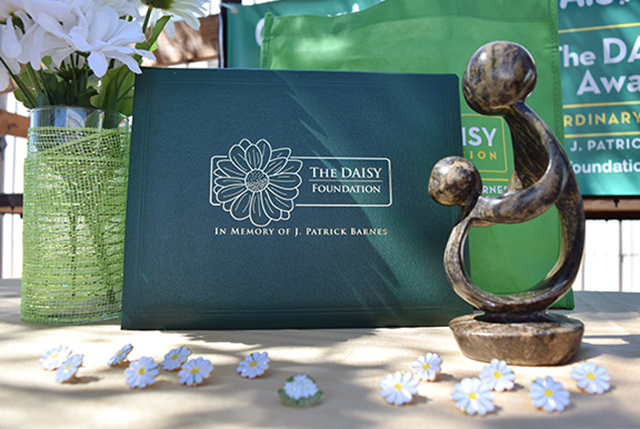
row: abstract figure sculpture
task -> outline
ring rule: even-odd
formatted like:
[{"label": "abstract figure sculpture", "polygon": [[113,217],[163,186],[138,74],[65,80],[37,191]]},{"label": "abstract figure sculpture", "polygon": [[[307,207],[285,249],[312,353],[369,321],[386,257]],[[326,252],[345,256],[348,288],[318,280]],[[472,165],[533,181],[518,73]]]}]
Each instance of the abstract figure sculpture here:
[{"label": "abstract figure sculpture", "polygon": [[[486,361],[496,358],[518,365],[557,365],[571,360],[578,351],[584,330],[582,323],[563,316],[546,313],[547,309],[570,289],[580,266],[584,240],[584,210],[576,179],[565,153],[548,127],[524,102],[535,86],[537,76],[534,60],[521,45],[505,42],[494,42],[481,47],[469,61],[463,81],[463,92],[468,104],[480,114],[503,116],[511,129],[514,158],[513,174],[505,192],[495,197],[481,195],[482,181],[476,168],[464,158],[450,157],[437,162],[431,174],[428,193],[440,204],[462,206],[459,222],[451,233],[444,256],[445,267],[449,281],[457,294],[485,314],[459,317],[451,321],[450,326],[462,352],[469,358]],[[503,295],[495,295],[484,291],[471,282],[464,271],[462,255],[465,241],[470,228],[526,222],[545,212],[555,204],[561,221],[562,241],[558,262],[542,281],[525,292]]]}]

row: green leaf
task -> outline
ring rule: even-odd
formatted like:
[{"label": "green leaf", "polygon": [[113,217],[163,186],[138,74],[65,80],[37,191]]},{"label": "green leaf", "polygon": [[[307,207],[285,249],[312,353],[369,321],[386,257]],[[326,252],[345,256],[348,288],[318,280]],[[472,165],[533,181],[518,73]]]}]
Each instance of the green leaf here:
[{"label": "green leaf", "polygon": [[38,96],[37,92],[31,88],[27,88],[27,90],[31,96],[31,98],[25,95],[21,89],[17,89],[13,92],[15,97],[18,101],[22,102],[27,109],[32,109],[39,106],[37,104],[33,104],[30,100],[37,100]]},{"label": "green leaf", "polygon": [[169,20],[172,16],[168,15],[157,20],[151,31],[151,33],[149,37],[146,41],[136,44],[136,49],[141,49],[149,51],[153,51],[155,49],[152,49],[162,31]]},{"label": "green leaf", "polygon": [[101,79],[100,93],[92,97],[91,101],[93,106],[100,109],[116,111],[121,113],[126,116],[131,116],[133,112],[133,96],[135,80],[135,73],[130,70],[126,65],[121,65],[120,67],[109,70]]}]

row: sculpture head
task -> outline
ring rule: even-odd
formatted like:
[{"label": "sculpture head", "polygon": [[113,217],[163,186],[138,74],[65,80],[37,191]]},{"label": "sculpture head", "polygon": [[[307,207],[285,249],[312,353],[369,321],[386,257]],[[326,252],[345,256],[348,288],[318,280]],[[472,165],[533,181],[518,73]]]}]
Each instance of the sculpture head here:
[{"label": "sculpture head", "polygon": [[464,158],[452,156],[443,159],[437,162],[433,168],[431,174],[428,187],[430,196],[437,202],[443,205],[457,205],[471,207],[475,202],[482,191],[482,180],[478,171],[472,163]]},{"label": "sculpture head", "polygon": [[506,111],[508,107],[518,102],[524,102],[535,87],[537,75],[535,63],[530,53],[523,47],[517,44],[508,42],[493,42],[480,47],[472,57],[466,69],[462,85],[465,98],[470,107],[479,113],[486,115],[497,115]]}]

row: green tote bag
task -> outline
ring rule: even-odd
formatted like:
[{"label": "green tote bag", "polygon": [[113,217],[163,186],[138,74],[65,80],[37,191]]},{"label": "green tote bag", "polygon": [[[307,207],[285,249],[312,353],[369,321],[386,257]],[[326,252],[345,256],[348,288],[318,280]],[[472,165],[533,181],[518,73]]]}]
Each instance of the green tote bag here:
[{"label": "green tote bag", "polygon": [[[522,44],[536,60],[539,82],[527,102],[563,142],[563,125],[556,0],[388,0],[360,12],[332,17],[315,15],[266,16],[261,53],[261,67],[275,69],[328,70],[415,73],[455,73],[461,78],[470,58],[479,47],[491,41],[504,40]],[[474,228],[469,236],[470,277],[482,289],[499,294],[527,290],[544,278],[557,261],[561,240],[559,219],[555,208],[532,221],[515,225],[497,225],[486,228]],[[483,194],[500,195],[512,175],[512,153],[510,131],[502,118],[480,116],[470,109],[462,99],[462,141],[465,157],[476,165],[483,179]],[[554,307],[574,308],[573,296],[570,291]]]}]

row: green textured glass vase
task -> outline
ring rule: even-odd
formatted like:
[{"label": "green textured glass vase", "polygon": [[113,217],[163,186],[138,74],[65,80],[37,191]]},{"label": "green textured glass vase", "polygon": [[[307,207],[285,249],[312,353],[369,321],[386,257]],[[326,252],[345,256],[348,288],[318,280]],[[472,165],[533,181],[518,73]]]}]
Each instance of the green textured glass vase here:
[{"label": "green textured glass vase", "polygon": [[28,139],[29,149],[24,171],[23,256],[21,319],[26,322],[40,324],[79,324],[111,319],[119,317],[121,308],[126,204],[130,135],[129,120],[118,113],[73,107],[51,106],[32,110]]}]

